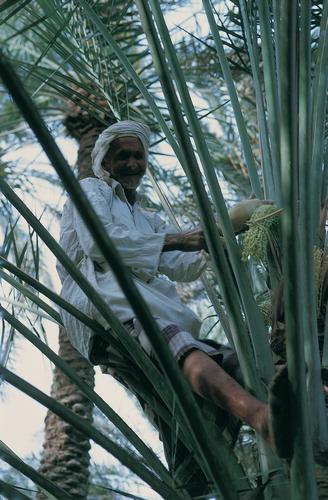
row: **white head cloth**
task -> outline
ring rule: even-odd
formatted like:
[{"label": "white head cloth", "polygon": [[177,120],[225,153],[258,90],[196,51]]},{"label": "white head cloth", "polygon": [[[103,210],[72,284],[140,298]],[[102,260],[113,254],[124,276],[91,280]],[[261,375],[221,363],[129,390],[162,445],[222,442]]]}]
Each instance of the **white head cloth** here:
[{"label": "white head cloth", "polygon": [[148,153],[150,142],[150,130],[147,125],[133,121],[125,120],[112,125],[103,131],[99,136],[91,153],[92,167],[94,174],[101,179],[105,180],[110,178],[110,174],[102,168],[101,163],[109,148],[112,141],[122,137],[134,137],[139,138],[144,148],[146,167],[148,163]]}]

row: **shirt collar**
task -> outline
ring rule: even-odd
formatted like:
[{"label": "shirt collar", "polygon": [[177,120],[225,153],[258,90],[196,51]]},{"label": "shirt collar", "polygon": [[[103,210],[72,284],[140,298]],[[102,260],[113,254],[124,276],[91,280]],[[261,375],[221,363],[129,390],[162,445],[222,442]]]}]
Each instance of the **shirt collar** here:
[{"label": "shirt collar", "polygon": [[[123,201],[127,201],[125,195],[124,190],[120,183],[115,180],[111,178],[107,178],[105,182],[110,186],[119,198]],[[134,204],[135,205],[141,206],[145,206],[147,201],[147,196],[140,194],[137,190],[136,195],[136,200]]]}]

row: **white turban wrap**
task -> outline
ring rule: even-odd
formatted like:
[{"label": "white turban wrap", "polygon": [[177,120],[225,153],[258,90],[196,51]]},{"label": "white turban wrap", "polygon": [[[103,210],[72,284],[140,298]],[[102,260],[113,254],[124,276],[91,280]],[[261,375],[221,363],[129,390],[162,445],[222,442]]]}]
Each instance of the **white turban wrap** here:
[{"label": "white turban wrap", "polygon": [[126,120],[126,121],[119,122],[112,125],[103,131],[99,136],[91,153],[92,167],[94,174],[101,179],[105,180],[110,178],[110,174],[102,168],[101,164],[109,148],[112,141],[122,137],[137,137],[141,142],[144,148],[146,167],[148,163],[148,153],[150,142],[150,130],[148,126],[138,122]]}]

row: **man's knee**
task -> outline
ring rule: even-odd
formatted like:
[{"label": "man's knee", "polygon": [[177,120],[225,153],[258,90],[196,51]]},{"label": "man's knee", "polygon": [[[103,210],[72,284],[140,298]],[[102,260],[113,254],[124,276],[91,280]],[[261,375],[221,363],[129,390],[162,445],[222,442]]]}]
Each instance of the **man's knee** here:
[{"label": "man's knee", "polygon": [[193,349],[186,355],[181,365],[183,371],[186,377],[193,389],[197,392],[199,390],[208,368],[208,365],[213,362],[209,356],[201,350],[197,349]]}]

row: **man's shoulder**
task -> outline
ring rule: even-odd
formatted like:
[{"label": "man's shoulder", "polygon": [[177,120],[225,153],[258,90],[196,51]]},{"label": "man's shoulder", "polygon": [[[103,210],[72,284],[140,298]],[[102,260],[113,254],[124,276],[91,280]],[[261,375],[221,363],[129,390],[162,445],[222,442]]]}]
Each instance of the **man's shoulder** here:
[{"label": "man's shoulder", "polygon": [[80,185],[87,185],[87,184],[91,185],[108,186],[108,183],[104,180],[97,177],[91,176],[90,177],[86,177],[80,180],[79,181]]},{"label": "man's shoulder", "polygon": [[112,191],[114,190],[114,186],[102,179],[100,179],[96,177],[87,177],[79,181],[79,183],[84,191],[86,192],[86,194],[93,192],[104,192],[107,194]]}]

